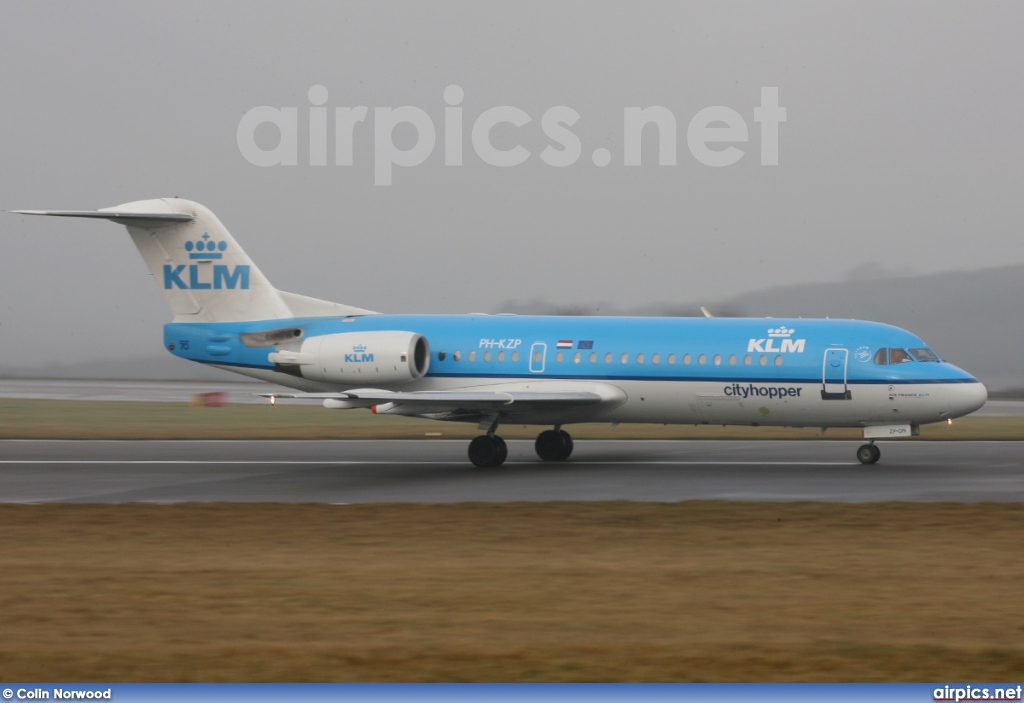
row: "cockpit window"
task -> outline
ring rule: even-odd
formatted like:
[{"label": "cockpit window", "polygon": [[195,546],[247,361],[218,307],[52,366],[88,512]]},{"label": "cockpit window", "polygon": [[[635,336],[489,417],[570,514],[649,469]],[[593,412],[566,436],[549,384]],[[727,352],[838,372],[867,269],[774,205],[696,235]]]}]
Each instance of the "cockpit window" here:
[{"label": "cockpit window", "polygon": [[887,365],[888,361],[888,352],[887,348],[879,348],[875,354],[874,359],[874,363],[877,365]]},{"label": "cockpit window", "polygon": [[910,355],[904,350],[900,348],[889,348],[889,364],[899,364],[913,361]]},{"label": "cockpit window", "polygon": [[912,356],[918,361],[927,361],[936,362],[940,361],[939,357],[929,348],[910,348],[909,351]]}]

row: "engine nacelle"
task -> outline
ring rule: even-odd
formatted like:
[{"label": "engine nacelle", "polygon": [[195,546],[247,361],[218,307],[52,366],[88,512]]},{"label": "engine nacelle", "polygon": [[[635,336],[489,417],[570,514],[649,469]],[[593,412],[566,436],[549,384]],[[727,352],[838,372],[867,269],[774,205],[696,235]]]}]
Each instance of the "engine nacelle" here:
[{"label": "engine nacelle", "polygon": [[298,351],[280,350],[269,355],[269,361],[280,365],[297,367],[302,377],[312,380],[334,383],[365,385],[409,382],[420,378],[426,374],[429,366],[430,351],[426,338],[419,334],[405,331],[370,331],[341,333],[309,337],[303,341]]}]

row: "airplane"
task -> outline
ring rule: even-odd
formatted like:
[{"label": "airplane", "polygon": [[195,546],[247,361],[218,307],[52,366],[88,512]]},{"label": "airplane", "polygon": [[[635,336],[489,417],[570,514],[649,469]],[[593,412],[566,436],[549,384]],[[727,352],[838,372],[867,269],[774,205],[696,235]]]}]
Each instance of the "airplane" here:
[{"label": "airplane", "polygon": [[585,422],[769,426],[861,429],[866,442],[855,453],[860,463],[875,464],[882,455],[875,440],[917,436],[920,425],[951,420],[979,409],[988,399],[984,384],[939,356],[920,338],[893,325],[853,320],[699,317],[686,318],[586,317],[459,314],[413,315],[383,314],[275,289],[210,209],[183,198],[142,200],[95,211],[13,211],[22,214],[106,219],[124,225],[174,313],[173,321],[164,326],[164,346],[172,355],[283,386],[298,392],[268,394],[272,404],[278,398],[315,399],[329,409],[369,408],[375,413],[475,423],[483,434],[469,442],[468,458],[476,467],[497,467],[508,457],[506,442],[496,433],[502,424],[547,426],[536,438],[535,451],[542,461],[563,461],[573,453],[573,439],[563,426]]}]

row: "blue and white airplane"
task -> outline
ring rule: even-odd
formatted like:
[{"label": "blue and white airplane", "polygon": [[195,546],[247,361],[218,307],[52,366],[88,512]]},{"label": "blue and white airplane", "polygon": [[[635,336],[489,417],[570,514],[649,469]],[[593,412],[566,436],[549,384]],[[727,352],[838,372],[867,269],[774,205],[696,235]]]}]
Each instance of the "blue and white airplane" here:
[{"label": "blue and white airplane", "polygon": [[874,440],[916,436],[920,425],[950,420],[979,409],[988,398],[985,386],[963,370],[939,358],[919,337],[893,326],[863,321],[820,319],[637,318],[488,315],[389,315],[276,290],[210,210],[186,199],[169,198],[134,202],[98,211],[16,211],[27,214],[107,219],[125,225],[175,315],[164,328],[164,346],[174,355],[300,391],[271,397],[316,398],[328,409],[369,408],[378,413],[477,423],[483,433],[469,444],[469,460],[478,467],[499,466],[507,457],[507,446],[497,432],[502,423],[551,426],[538,434],[534,448],[543,461],[562,461],[571,455],[574,441],[562,426],[586,422],[862,428],[866,442],[856,454],[865,465],[877,462],[881,454]]}]

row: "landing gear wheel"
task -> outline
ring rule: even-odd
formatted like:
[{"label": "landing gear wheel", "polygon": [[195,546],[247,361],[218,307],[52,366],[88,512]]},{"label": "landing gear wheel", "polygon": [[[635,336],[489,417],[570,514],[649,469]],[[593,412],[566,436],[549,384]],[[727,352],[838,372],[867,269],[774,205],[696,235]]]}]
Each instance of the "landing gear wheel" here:
[{"label": "landing gear wheel", "polygon": [[570,434],[562,429],[557,431],[562,435],[564,444],[562,453],[557,458],[557,460],[565,460],[572,454],[574,446],[573,440]]},{"label": "landing gear wheel", "polygon": [[507,457],[508,451],[506,443],[501,437],[495,436],[482,435],[475,438],[471,441],[468,450],[469,459],[475,466],[483,468],[488,467],[495,467],[501,465]]},{"label": "landing gear wheel", "polygon": [[560,461],[569,457],[573,450],[573,441],[570,435],[563,430],[547,430],[539,434],[535,443],[535,451],[543,461]]},{"label": "landing gear wheel", "polygon": [[881,453],[879,448],[873,444],[866,444],[859,447],[857,451],[857,459],[863,464],[873,464],[879,461]]}]

